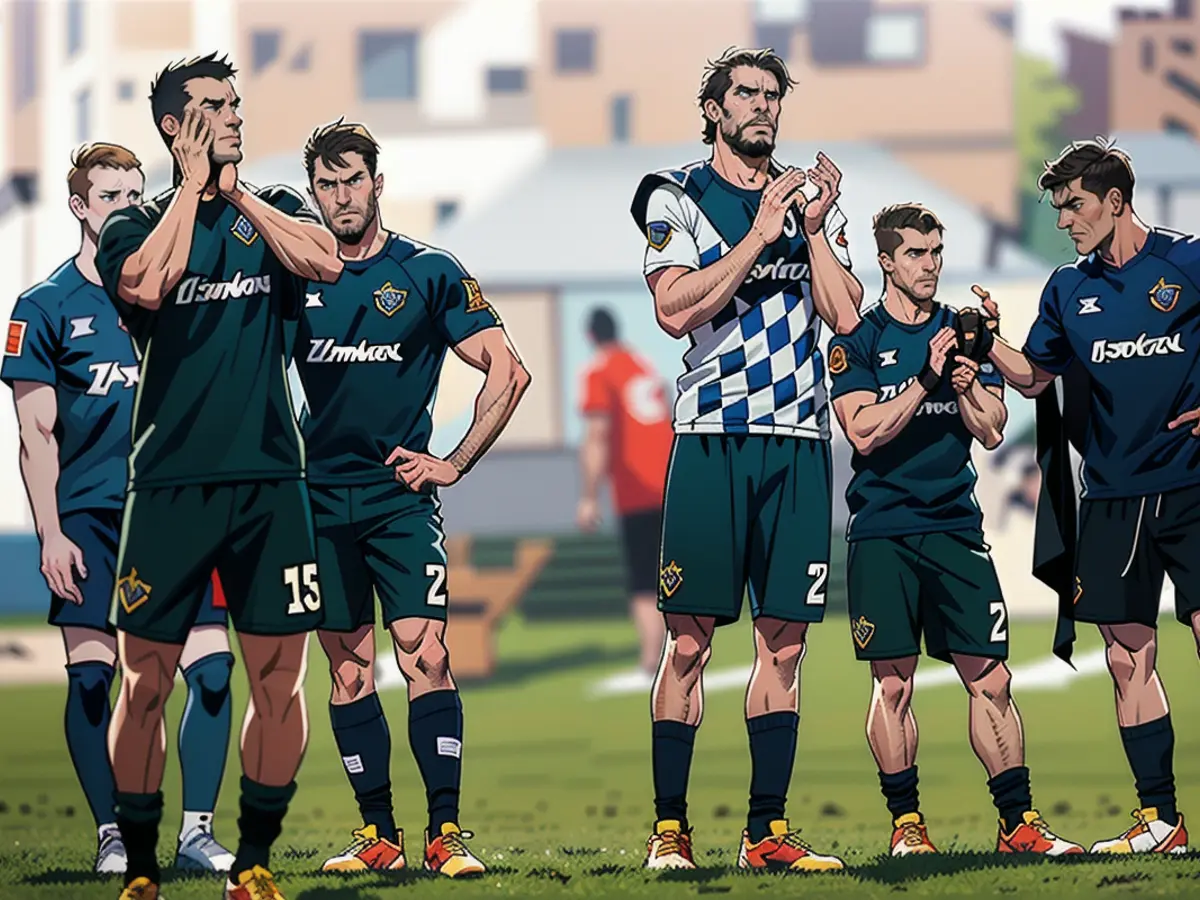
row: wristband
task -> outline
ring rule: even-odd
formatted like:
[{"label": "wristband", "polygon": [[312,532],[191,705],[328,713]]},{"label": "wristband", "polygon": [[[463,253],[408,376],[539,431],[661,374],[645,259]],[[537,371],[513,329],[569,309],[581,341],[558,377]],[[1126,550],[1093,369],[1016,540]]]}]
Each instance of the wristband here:
[{"label": "wristband", "polygon": [[941,384],[944,376],[934,373],[927,360],[917,377],[917,381],[924,390],[929,394],[934,393]]}]

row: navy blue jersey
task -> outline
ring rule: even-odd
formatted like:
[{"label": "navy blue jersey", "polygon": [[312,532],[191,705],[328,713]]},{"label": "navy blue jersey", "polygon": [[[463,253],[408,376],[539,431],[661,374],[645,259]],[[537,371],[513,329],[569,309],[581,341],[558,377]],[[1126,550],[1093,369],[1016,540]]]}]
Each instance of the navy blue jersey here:
[{"label": "navy blue jersey", "polygon": [[[976,475],[970,456],[974,438],[960,414],[957,395],[947,378],[922,404],[902,432],[867,456],[854,452],[852,458],[853,477],[846,493],[850,515],[848,540],[951,531],[982,531],[982,514],[974,495]],[[848,335],[834,337],[829,344],[832,399],[856,392],[870,392],[880,402],[890,401],[915,381],[927,358],[930,339],[943,327],[953,327],[957,316],[953,310],[935,302],[930,319],[915,325],[897,321],[878,303],[865,312],[859,325]],[[1004,381],[989,363],[984,365],[977,379],[984,385],[1000,386]]]},{"label": "navy blue jersey", "polygon": [[10,320],[0,378],[11,387],[16,382],[34,382],[53,386],[57,397],[59,461],[58,503],[60,515],[91,509],[118,509],[123,507],[131,442],[130,429],[139,369],[134,348],[103,288],[86,280],[72,260],[63,264],[46,280],[19,296]]},{"label": "navy blue jersey", "polygon": [[432,430],[431,411],[446,350],[481,330],[502,324],[478,285],[449,253],[391,234],[381,252],[364,261],[346,261],[341,275],[335,284],[310,283],[294,354],[308,406],[304,424],[309,483],[332,485],[381,483],[393,480],[394,472],[383,463],[397,444],[416,452],[427,452]]},{"label": "navy blue jersey", "polygon": [[1200,442],[1186,427],[1172,432],[1166,425],[1179,414],[1200,405],[1197,359],[1200,345],[1200,239],[1154,228],[1139,253],[1120,268],[1111,267],[1095,254],[1054,271],[1043,292],[1037,316],[1023,350],[1032,363],[1053,374],[1062,374],[1075,359],[1087,369],[1091,385],[1088,433],[1083,450],[1083,495],[1092,500],[1150,495],[1200,483]]}]

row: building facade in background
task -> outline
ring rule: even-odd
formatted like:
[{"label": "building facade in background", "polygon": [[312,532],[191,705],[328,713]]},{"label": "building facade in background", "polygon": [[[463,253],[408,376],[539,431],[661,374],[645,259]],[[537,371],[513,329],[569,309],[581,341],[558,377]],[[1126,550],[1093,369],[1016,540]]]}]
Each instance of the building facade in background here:
[{"label": "building facade in background", "polygon": [[1112,51],[1111,108],[1111,128],[1127,132],[1175,132],[1195,139],[1200,136],[1200,5],[1194,0],[1175,0],[1167,11],[1130,8],[1121,10],[1118,36]]}]

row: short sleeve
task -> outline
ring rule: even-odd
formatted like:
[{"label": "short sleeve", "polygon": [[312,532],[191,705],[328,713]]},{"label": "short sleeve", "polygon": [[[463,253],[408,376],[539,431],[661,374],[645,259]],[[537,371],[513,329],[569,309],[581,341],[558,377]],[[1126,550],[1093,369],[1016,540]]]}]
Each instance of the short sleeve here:
[{"label": "short sleeve", "polygon": [[1061,299],[1056,277],[1052,277],[1045,287],[1039,302],[1038,314],[1029,332],[1023,351],[1027,358],[1037,366],[1052,374],[1063,374],[1075,356],[1063,326],[1061,311]]},{"label": "short sleeve", "polygon": [[265,202],[287,215],[309,222],[320,223],[319,218],[307,205],[301,196],[293,189],[285,185],[274,185],[256,191],[256,195]]},{"label": "short sleeve", "polygon": [[612,393],[602,370],[598,368],[591,368],[584,377],[581,411],[582,415],[612,415],[614,407]]},{"label": "short sleeve", "polygon": [[0,367],[0,379],[10,387],[16,382],[24,381],[57,385],[57,361],[62,347],[57,329],[40,306],[29,298],[23,297],[17,301],[7,327],[3,363]]},{"label": "short sleeve", "polygon": [[425,297],[431,319],[452,347],[484,329],[502,326],[501,319],[483,293],[478,281],[471,277],[452,255],[444,251],[427,249],[405,263],[408,273]]},{"label": "short sleeve", "polygon": [[106,220],[99,233],[96,261],[98,273],[105,291],[123,318],[134,308],[118,295],[121,272],[126,260],[141,247],[153,228],[153,222],[150,215],[144,207],[132,207],[112,213]]},{"label": "short sleeve", "polygon": [[864,327],[866,323],[862,322],[848,335],[837,335],[830,340],[828,350],[828,368],[831,378],[831,398],[835,399],[853,392],[866,391],[876,395],[880,391],[877,376],[870,362],[869,354],[861,346]]},{"label": "short sleeve", "polygon": [[647,200],[645,236],[647,243],[644,264],[644,274],[648,276],[656,271],[670,267],[683,267],[694,270],[701,268],[699,246],[694,232],[693,217],[689,216],[685,207],[685,196],[681,190],[671,185],[662,185],[651,192]]},{"label": "short sleeve", "polygon": [[828,242],[835,256],[848,271],[852,267],[846,231],[847,218],[836,204],[826,214],[824,229]]}]

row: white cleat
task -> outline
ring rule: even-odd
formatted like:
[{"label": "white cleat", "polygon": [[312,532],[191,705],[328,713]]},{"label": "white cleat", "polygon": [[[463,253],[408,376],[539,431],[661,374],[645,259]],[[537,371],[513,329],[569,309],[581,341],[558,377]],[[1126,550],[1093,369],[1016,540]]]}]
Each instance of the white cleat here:
[{"label": "white cleat", "polygon": [[98,846],[94,868],[95,872],[99,874],[125,874],[127,866],[126,851],[119,830],[115,824],[107,824],[100,827],[98,831]]},{"label": "white cleat", "polygon": [[1158,819],[1157,808],[1135,809],[1131,814],[1135,821],[1134,825],[1117,838],[1096,842],[1089,851],[1095,854],[1136,854],[1140,853],[1183,854],[1188,853],[1188,836],[1182,814],[1178,814],[1178,821],[1172,826]]},{"label": "white cleat", "polygon": [[228,873],[234,862],[234,854],[217,842],[211,830],[211,825],[202,825],[194,827],[181,837],[175,862],[175,869],[190,871],[202,871],[216,873]]}]

